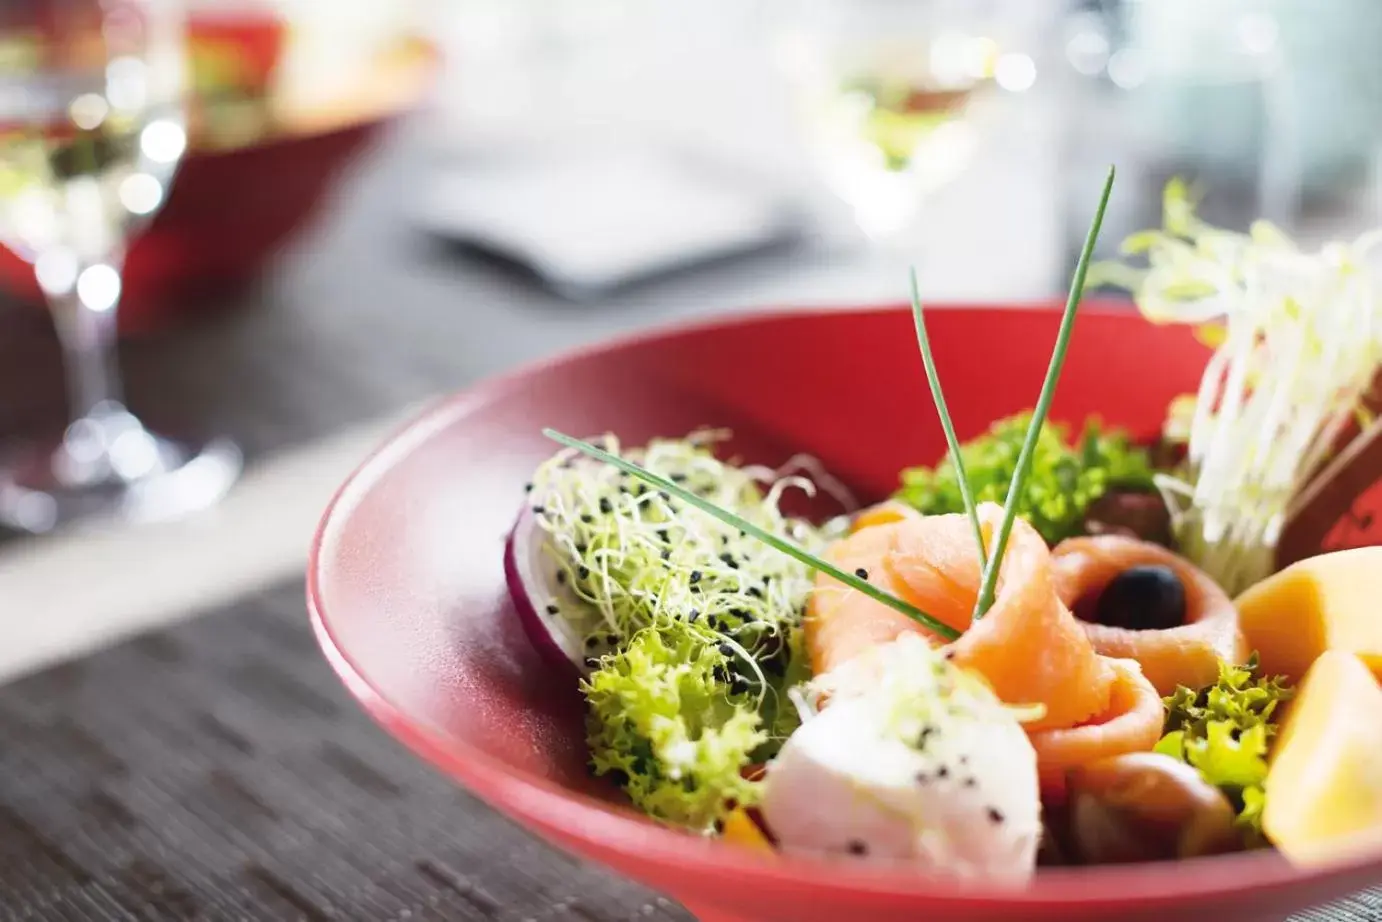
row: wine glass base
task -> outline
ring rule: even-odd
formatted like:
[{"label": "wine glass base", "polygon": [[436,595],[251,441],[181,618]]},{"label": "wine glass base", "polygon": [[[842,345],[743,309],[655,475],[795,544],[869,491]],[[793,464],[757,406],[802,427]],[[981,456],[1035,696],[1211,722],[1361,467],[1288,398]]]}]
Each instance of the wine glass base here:
[{"label": "wine glass base", "polygon": [[141,523],[170,520],[212,506],[222,499],[240,474],[244,460],[237,446],[224,438],[196,445],[149,435],[146,468],[136,476],[121,476],[108,469],[74,477],[60,438],[26,447],[0,461],[0,526],[32,534],[42,534],[73,523],[99,519]]}]

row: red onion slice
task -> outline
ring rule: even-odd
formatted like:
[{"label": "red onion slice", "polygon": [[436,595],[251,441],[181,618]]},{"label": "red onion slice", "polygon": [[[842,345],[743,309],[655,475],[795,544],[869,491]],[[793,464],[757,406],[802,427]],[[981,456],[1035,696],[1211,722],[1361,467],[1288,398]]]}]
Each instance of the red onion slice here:
[{"label": "red onion slice", "polygon": [[563,668],[574,666],[581,675],[588,674],[582,633],[562,613],[578,612],[584,603],[567,588],[556,581],[557,565],[543,550],[547,536],[530,506],[524,505],[507,540],[504,563],[506,583],[522,624],[540,653],[554,664],[563,664]]}]

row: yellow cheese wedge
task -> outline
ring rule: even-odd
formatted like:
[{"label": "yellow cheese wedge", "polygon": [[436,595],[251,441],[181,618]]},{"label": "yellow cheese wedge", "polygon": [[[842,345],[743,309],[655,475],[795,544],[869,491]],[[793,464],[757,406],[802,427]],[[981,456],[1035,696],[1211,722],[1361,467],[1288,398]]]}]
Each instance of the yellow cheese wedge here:
[{"label": "yellow cheese wedge", "polygon": [[1356,850],[1382,847],[1382,690],[1375,678],[1357,657],[1344,651],[1325,651],[1309,669],[1286,716],[1270,762],[1262,827],[1268,838],[1293,863],[1313,865],[1345,857]]},{"label": "yellow cheese wedge", "polygon": [[1382,675],[1382,551],[1382,547],[1367,547],[1329,553],[1300,561],[1247,590],[1235,603],[1240,613],[1240,626],[1250,648],[1259,652],[1262,675],[1283,675],[1297,683],[1324,650],[1338,650],[1356,654],[1378,675]]},{"label": "yellow cheese wedge", "polygon": [[741,808],[736,808],[725,818],[722,835],[725,840],[746,847],[765,852],[773,852],[774,848],[763,832],[750,816]]}]

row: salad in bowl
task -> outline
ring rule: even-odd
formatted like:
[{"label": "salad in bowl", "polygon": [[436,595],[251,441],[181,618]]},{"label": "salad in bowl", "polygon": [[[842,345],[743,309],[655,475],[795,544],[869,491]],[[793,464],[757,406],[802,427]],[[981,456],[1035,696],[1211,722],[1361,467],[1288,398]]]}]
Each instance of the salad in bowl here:
[{"label": "salad in bowl", "polygon": [[[1200,224],[1183,185],[1167,189],[1165,227],[1127,242],[1149,268],[1089,264],[1113,176],[1111,172],[1064,310],[926,311],[912,292],[914,394],[880,369],[901,358],[899,314],[747,320],[724,335],[700,329],[599,350],[530,372],[439,408],[365,465],[332,506],[315,546],[308,596],[326,653],[368,709],[418,751],[542,836],[684,899],[702,919],[951,918],[1270,918],[1366,885],[1382,857],[1382,732],[1368,715],[1381,699],[1382,628],[1370,612],[1382,582],[1382,552],[1364,529],[1300,550],[1301,519],[1357,514],[1312,503],[1377,434],[1368,403],[1382,348],[1375,296],[1361,266],[1371,240],[1307,255],[1269,227],[1239,235]],[[460,519],[503,525],[502,573],[481,561],[445,564]],[[1129,286],[1144,317],[1104,310],[1077,317],[1088,275]],[[527,471],[514,519],[493,488],[542,434],[556,446]],[[921,456],[906,428],[925,425],[943,450]],[[596,437],[578,438],[533,419],[535,408]],[[731,402],[748,382],[783,385]],[[977,335],[990,338],[969,356],[952,349]],[[1054,335],[1054,349],[1034,351],[1035,333]],[[795,343],[797,356],[764,348]]]}]

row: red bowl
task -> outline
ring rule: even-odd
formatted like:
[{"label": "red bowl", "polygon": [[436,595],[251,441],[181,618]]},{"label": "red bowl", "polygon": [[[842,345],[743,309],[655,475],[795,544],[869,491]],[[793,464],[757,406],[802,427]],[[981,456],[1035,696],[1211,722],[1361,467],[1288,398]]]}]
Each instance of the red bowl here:
[{"label": "red bowl", "polygon": [[[800,450],[812,453],[866,499],[887,496],[904,466],[937,461],[945,449],[905,308],[765,314],[642,336],[538,365],[445,400],[394,437],[355,473],[332,502],[314,542],[308,574],[308,604],[320,644],[349,689],[384,728],[497,809],[557,845],[680,899],[704,922],[789,922],[941,920],[1279,920],[1294,911],[1362,889],[1382,878],[1382,853],[1324,869],[1295,869],[1271,851],[1176,863],[1043,870],[1027,888],[1006,890],[927,877],[914,871],[765,856],[658,827],[624,805],[586,772],[580,697],[566,674],[550,669],[529,644],[505,590],[501,554],[530,472],[555,447],[539,434],[548,425],[582,436],[615,430],[627,444],[708,424],[735,430],[730,450],[754,462],[779,463]],[[1090,307],[1079,318],[1052,418],[1076,424],[1092,413],[1145,437],[1157,433],[1168,400],[1196,385],[1207,353],[1183,327],[1152,327],[1130,311]],[[994,418],[1030,407],[1039,389],[1059,319],[1053,306],[932,308],[929,322],[941,376],[960,437],[976,436]]]}]

